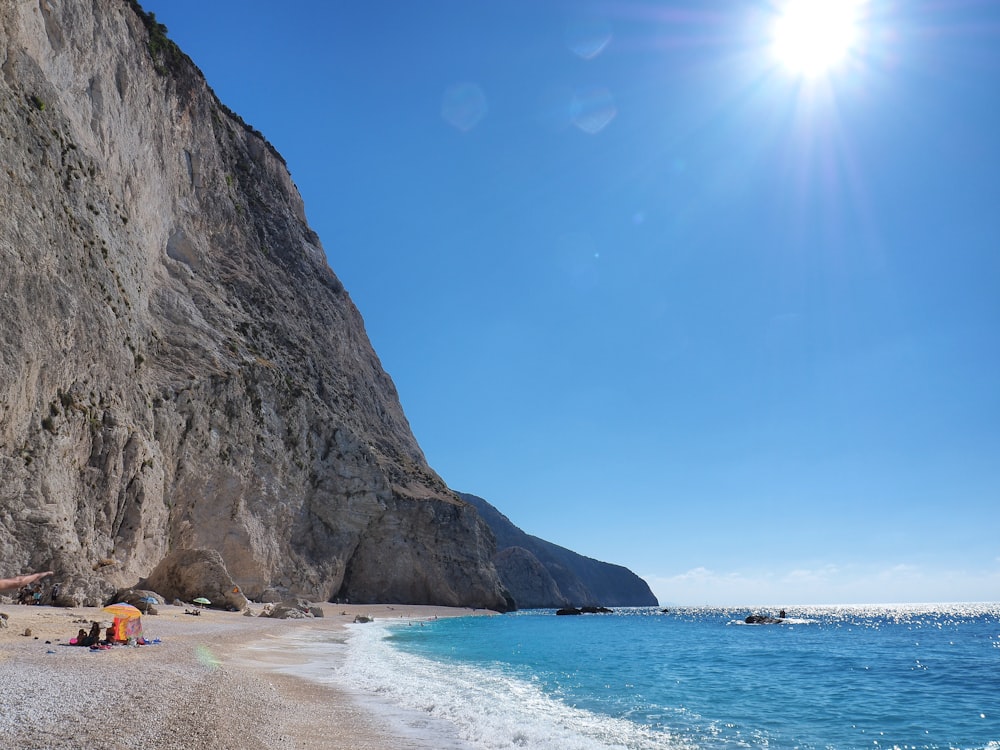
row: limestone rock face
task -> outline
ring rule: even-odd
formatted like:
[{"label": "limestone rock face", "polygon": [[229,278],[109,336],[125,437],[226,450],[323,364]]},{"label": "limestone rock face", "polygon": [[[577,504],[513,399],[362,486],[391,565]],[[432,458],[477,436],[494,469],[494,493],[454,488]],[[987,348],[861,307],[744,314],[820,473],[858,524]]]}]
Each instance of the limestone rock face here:
[{"label": "limestone rock face", "polygon": [[498,551],[494,559],[495,564],[502,581],[520,609],[563,607],[568,607],[572,602],[564,595],[553,577],[535,555],[523,547],[511,546]]},{"label": "limestone rock face", "polygon": [[476,508],[495,534],[497,542],[496,564],[503,583],[519,608],[544,607],[554,608],[565,607],[568,602],[576,606],[654,606],[659,603],[646,582],[627,568],[589,558],[524,532],[487,501],[475,495],[460,493],[461,497]]},{"label": "limestone rock face", "polygon": [[265,140],[219,102],[197,69],[130,0],[18,0],[0,3],[0,558],[6,572],[53,568],[81,603],[98,603],[117,588],[134,585],[175,549],[216,549],[236,584],[252,599],[271,589],[325,601],[333,597],[503,607],[505,599],[493,565],[493,535],[428,466],[401,409],[395,389],[368,341],[360,315],[330,267],[283,160]]}]

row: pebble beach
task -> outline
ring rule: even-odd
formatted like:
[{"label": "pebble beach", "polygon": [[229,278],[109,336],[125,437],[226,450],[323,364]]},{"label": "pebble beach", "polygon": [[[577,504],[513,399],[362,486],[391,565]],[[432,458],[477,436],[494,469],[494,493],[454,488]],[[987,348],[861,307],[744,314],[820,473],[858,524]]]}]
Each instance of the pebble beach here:
[{"label": "pebble beach", "polygon": [[380,619],[421,619],[472,614],[470,609],[404,605],[323,605],[323,618],[281,620],[206,609],[194,617],[181,606],[158,606],[156,615],[143,616],[144,638],[160,642],[134,647],[119,645],[98,652],[68,644],[80,628],[88,629],[93,621],[110,624],[110,616],[98,608],[58,608],[42,606],[0,605],[8,626],[0,629],[0,746],[28,750],[86,748],[102,750],[141,748],[184,750],[194,747],[237,750],[349,748],[356,749],[407,748],[407,739],[393,736],[379,717],[339,689],[294,676],[298,656],[285,640],[317,629],[324,638],[341,631],[359,615]]}]

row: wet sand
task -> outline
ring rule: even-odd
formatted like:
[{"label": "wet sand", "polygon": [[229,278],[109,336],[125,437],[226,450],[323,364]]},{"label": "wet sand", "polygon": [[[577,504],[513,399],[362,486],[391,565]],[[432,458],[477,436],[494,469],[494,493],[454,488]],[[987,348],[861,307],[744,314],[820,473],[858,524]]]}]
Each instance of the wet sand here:
[{"label": "wet sand", "polygon": [[[110,624],[110,616],[95,608],[59,608],[0,604],[0,612],[8,614],[7,628],[0,628],[0,746],[33,750],[45,748],[70,748],[186,750],[195,747],[241,750],[347,748],[358,750],[425,748],[418,740],[393,735],[386,722],[343,690],[296,677],[293,669],[303,658],[285,644],[283,636],[320,630],[324,638],[339,633],[360,614],[379,620],[473,615],[470,609],[406,605],[324,605],[324,618],[280,620],[205,609],[200,616],[185,615],[185,607],[159,606],[157,615],[143,616],[144,637],[162,642],[138,647],[116,646],[102,652],[68,645],[79,629],[89,630],[92,620]],[[251,611],[258,613],[262,606],[252,604]]]}]

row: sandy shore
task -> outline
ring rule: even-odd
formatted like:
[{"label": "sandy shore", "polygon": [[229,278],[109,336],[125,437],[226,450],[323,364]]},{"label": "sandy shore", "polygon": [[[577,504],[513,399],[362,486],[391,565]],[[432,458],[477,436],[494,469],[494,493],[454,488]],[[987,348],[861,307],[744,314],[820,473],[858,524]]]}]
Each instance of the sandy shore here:
[{"label": "sandy shore", "polygon": [[378,716],[359,706],[350,695],[335,688],[301,679],[288,672],[300,657],[283,645],[283,636],[318,630],[326,637],[340,631],[360,613],[379,620],[469,615],[473,610],[404,605],[325,605],[323,618],[283,621],[206,609],[198,617],[185,614],[185,607],[161,606],[157,615],[143,617],[145,637],[161,643],[133,648],[118,646],[102,652],[68,645],[71,637],[95,620],[110,624],[110,617],[98,609],[0,605],[0,612],[8,614],[7,628],[0,628],[0,746],[28,750],[57,748],[186,750],[193,747],[237,750],[349,748],[353,750],[425,747],[411,738],[393,736]]}]

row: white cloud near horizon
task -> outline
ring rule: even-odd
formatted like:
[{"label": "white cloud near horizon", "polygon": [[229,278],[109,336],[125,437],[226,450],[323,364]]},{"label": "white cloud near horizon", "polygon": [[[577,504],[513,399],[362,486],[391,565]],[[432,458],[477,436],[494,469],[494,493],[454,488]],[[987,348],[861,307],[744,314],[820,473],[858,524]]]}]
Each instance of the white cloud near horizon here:
[{"label": "white cloud near horizon", "polygon": [[673,575],[647,575],[643,576],[662,604],[729,606],[783,606],[829,604],[923,603],[933,602],[1000,601],[1000,569],[975,571],[933,570],[902,563],[877,566],[829,564],[811,568],[791,568],[787,570],[748,570],[720,572],[698,567]]}]

